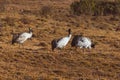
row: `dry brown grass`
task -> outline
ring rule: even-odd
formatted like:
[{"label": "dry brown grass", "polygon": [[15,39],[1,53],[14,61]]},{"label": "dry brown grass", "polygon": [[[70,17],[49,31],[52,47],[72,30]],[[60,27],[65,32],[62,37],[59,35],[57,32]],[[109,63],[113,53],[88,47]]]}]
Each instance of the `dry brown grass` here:
[{"label": "dry brown grass", "polygon": [[[77,16],[71,15],[68,13],[69,9],[69,6],[73,0],[60,0],[62,1],[54,0],[10,0],[9,4],[5,12],[1,12],[0,15],[1,14],[0,18],[2,26],[0,26],[0,31],[1,29],[0,36],[0,79],[3,80],[119,80],[120,78],[120,33],[119,31],[115,31],[116,29],[119,25],[119,20],[120,20],[118,16],[105,16],[107,17],[101,16],[97,17],[89,16]],[[52,39],[61,37],[67,35],[66,30],[69,28],[73,29],[72,30],[72,35],[78,34],[82,33],[85,37],[86,36],[90,37],[93,41],[97,43],[96,48],[91,50],[87,49],[83,51],[82,49],[78,49],[77,51],[73,48],[70,45],[71,40],[68,45],[62,50],[58,50],[56,49],[53,53],[51,50],[51,46],[50,44]],[[15,33],[26,31],[28,30],[28,27],[32,27],[34,32],[34,35],[32,39],[25,42],[23,46],[19,47],[19,44],[11,45],[11,40],[13,31]],[[44,17],[39,14],[33,14],[36,13],[32,11],[39,11],[42,6],[45,6],[49,4],[56,10],[53,11],[57,12],[53,14],[52,17]],[[21,15],[21,10],[29,10],[30,15],[25,13],[24,15],[24,11]],[[32,14],[30,13],[33,12]]]}]

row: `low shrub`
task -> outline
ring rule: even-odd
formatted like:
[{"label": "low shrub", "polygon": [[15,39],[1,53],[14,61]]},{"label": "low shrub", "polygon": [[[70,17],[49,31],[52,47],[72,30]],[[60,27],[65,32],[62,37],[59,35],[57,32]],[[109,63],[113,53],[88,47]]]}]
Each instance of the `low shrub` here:
[{"label": "low shrub", "polygon": [[120,15],[120,1],[107,1],[97,0],[99,1],[93,0],[82,0],[78,1],[74,1],[70,6],[71,8],[71,12],[76,15],[82,15],[80,14],[91,15],[110,15],[108,14],[116,15]]},{"label": "low shrub", "polygon": [[40,10],[40,14],[41,16],[45,16],[45,17],[52,14],[53,9],[52,6],[43,6]]}]

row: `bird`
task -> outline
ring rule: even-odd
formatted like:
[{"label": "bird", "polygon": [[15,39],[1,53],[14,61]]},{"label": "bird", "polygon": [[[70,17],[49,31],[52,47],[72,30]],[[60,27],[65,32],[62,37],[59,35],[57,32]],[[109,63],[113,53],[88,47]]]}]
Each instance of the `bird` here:
[{"label": "bird", "polygon": [[68,35],[65,37],[64,37],[57,39],[53,39],[51,43],[52,50],[53,52],[55,48],[57,48],[61,49],[65,47],[68,43],[70,40],[72,35],[71,34],[71,29],[66,30],[68,31]]},{"label": "bird", "polygon": [[33,32],[33,31],[30,27],[28,32],[19,33],[15,34],[13,34],[12,40],[12,44],[16,43],[20,43],[20,44],[24,43],[27,39],[31,39]]},{"label": "bird", "polygon": [[73,39],[72,38],[71,47],[76,47],[77,48],[78,47],[83,48],[87,48],[92,49],[90,48],[95,48],[95,43],[92,42],[91,39],[90,39],[87,37],[85,37],[81,35],[75,35]]}]

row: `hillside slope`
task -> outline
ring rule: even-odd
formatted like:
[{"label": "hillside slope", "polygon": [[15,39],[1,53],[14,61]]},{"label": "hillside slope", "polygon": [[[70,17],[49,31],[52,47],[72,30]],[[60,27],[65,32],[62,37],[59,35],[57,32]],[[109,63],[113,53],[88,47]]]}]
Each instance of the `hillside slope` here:
[{"label": "hillside slope", "polygon": [[[110,16],[112,15],[106,16],[84,16],[86,15],[78,16],[72,15],[69,13],[70,9],[70,4],[75,0],[18,0],[11,0],[4,2],[6,0],[0,1],[2,2],[0,3],[4,5],[2,10],[0,10],[0,31],[1,29],[0,36],[0,79],[3,80],[119,80],[120,78],[120,30],[116,31],[117,28],[120,27],[120,18],[117,16]],[[51,49],[51,41],[55,38],[59,38],[67,35],[66,29],[67,30],[68,29],[71,28],[72,30],[72,39],[75,34],[82,34],[90,38],[96,43],[96,47],[93,49],[86,49],[84,50],[79,48],[76,50],[70,46],[71,41],[71,39],[69,43],[64,49],[60,50],[57,49],[53,52]],[[26,41],[23,45],[24,46],[17,44],[12,45],[11,42],[12,37],[12,33],[17,33],[21,32],[28,31],[28,27],[31,27],[33,30],[33,36],[32,40],[30,40]],[[43,7],[47,7],[46,12],[44,12],[45,15],[41,14],[40,10],[41,11]]]}]

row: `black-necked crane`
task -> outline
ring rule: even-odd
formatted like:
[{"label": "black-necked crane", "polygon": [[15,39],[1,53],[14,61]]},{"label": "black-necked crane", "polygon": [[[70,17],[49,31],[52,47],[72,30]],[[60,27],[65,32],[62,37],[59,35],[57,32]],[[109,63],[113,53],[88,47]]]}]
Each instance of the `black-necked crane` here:
[{"label": "black-necked crane", "polygon": [[13,34],[12,40],[12,44],[16,43],[20,43],[21,44],[25,42],[26,40],[31,38],[33,33],[32,29],[30,27],[28,32],[19,33],[17,34]]},{"label": "black-necked crane", "polygon": [[53,52],[55,48],[60,48],[61,49],[67,45],[70,40],[72,35],[71,34],[71,29],[68,29],[68,35],[65,37],[64,37],[57,39],[53,39],[51,43],[52,50]]},{"label": "black-necked crane", "polygon": [[83,37],[82,35],[75,35],[73,39],[72,38],[71,46],[74,47],[87,48],[89,48],[90,49],[95,47],[95,44],[91,41],[92,40],[87,37]]}]

